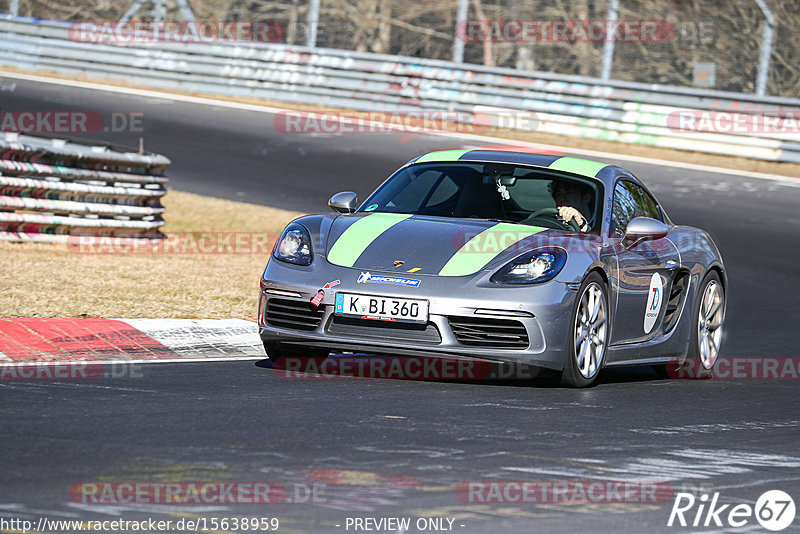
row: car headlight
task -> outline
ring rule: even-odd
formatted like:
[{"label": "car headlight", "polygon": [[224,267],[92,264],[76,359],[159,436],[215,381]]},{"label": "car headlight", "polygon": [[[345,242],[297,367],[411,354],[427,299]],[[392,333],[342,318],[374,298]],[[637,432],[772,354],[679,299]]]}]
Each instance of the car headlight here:
[{"label": "car headlight", "polygon": [[545,282],[551,280],[559,273],[566,263],[567,254],[563,249],[555,248],[548,248],[535,250],[517,258],[496,272],[491,278],[491,282],[509,284],[532,284]]},{"label": "car headlight", "polygon": [[276,259],[289,263],[306,266],[312,263],[313,257],[311,241],[310,235],[307,229],[299,223],[290,223],[283,232],[277,243],[273,254]]}]

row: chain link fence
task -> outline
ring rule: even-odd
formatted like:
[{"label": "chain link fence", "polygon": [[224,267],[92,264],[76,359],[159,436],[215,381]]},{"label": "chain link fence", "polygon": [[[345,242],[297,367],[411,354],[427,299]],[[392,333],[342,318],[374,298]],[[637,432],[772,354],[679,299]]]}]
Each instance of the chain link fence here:
[{"label": "chain link fence", "polygon": [[[755,0],[320,0],[315,46],[449,61],[463,54],[463,62],[523,70],[608,78],[618,80],[702,88],[744,93],[758,93],[759,62],[768,18]],[[297,45],[309,44],[309,16],[314,13],[314,0],[188,0],[197,20],[228,21],[269,21],[281,26],[280,42]],[[765,95],[800,98],[800,11],[797,0],[763,0],[774,16],[773,37],[769,51]],[[17,3],[19,16],[70,21],[113,21],[121,19],[132,3],[106,0],[0,0],[0,10],[3,2]],[[166,4],[166,20],[180,20],[182,16],[176,1],[156,0]],[[148,2],[135,18],[147,20],[154,2]],[[604,54],[608,63],[604,73]]]}]

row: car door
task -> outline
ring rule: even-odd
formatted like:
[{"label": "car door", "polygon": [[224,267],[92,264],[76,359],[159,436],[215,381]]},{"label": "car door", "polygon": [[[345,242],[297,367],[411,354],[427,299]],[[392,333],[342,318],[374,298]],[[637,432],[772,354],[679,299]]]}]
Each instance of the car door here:
[{"label": "car door", "polygon": [[617,264],[613,283],[617,299],[617,305],[611,335],[611,345],[643,342],[655,336],[660,331],[666,307],[665,302],[671,286],[673,273],[680,263],[679,252],[668,237],[634,244],[623,239],[627,225],[634,217],[649,217],[664,222],[663,214],[655,199],[639,183],[623,178],[617,181],[614,191],[611,232],[616,254]]}]

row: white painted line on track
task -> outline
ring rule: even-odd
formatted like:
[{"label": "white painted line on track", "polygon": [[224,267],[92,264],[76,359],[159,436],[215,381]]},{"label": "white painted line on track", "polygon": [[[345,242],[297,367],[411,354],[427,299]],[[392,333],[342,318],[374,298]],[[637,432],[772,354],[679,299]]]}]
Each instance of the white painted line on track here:
[{"label": "white painted line on track", "polygon": [[[592,157],[630,161],[712,173],[776,181],[791,187],[800,187],[800,179],[787,176],[749,171],[741,171],[733,169],[615,153],[573,148],[564,146],[534,143],[505,138],[448,132],[425,132],[425,134],[434,135],[462,140],[470,140],[494,143],[511,144],[544,150],[553,150]],[[282,108],[233,102],[206,97],[199,97],[152,90],[131,88],[33,75],[0,71],[0,77],[7,77],[29,81],[54,84],[128,95],[169,100],[178,102],[205,105],[273,114],[299,111],[288,108]],[[377,123],[387,128],[397,128],[397,125]],[[351,122],[345,118],[333,118],[342,122]]]},{"label": "white painted line on track", "polygon": [[784,484],[791,481],[800,480],[800,477],[781,477],[783,478],[760,479],[753,480],[746,482],[734,484],[719,485],[715,485],[714,489],[717,490],[746,488],[750,487],[759,486],[773,485],[777,483]]}]

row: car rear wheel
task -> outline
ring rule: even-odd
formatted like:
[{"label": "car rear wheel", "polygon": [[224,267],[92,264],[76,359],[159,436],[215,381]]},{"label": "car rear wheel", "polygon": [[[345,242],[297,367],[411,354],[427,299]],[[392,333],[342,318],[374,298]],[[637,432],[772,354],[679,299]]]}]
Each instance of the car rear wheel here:
[{"label": "car rear wheel", "polygon": [[561,377],[561,384],[572,387],[589,387],[595,382],[604,362],[608,336],[608,292],[605,282],[598,273],[592,272],[584,281],[579,290],[572,316],[570,343],[567,351],[565,365]]}]

